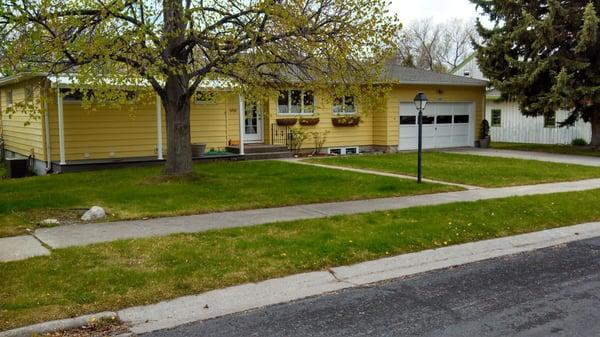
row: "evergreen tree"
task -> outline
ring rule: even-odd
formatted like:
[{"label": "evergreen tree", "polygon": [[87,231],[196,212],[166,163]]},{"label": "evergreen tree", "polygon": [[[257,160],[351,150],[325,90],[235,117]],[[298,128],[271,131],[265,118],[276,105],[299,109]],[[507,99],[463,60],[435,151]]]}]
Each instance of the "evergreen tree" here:
[{"label": "evergreen tree", "polygon": [[478,20],[477,29],[483,40],[481,44],[475,44],[481,69],[495,87],[502,92],[503,98],[514,100],[519,103],[522,113],[529,116],[551,115],[561,108],[570,111],[569,117],[559,126],[573,125],[577,120],[582,119],[592,124],[592,145],[600,148],[600,38],[598,34],[600,22],[597,11],[600,6],[600,0],[471,0],[495,24],[493,28],[486,28]]}]

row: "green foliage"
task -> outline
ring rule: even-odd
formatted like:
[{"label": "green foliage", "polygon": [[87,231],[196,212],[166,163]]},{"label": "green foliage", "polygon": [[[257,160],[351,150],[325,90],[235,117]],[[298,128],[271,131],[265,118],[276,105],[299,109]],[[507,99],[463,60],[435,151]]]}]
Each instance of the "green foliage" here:
[{"label": "green foliage", "polygon": [[314,147],[313,152],[314,155],[320,154],[322,151],[324,144],[326,143],[327,137],[330,132],[330,130],[326,130],[324,131],[315,131],[309,132],[310,135],[313,140]]},{"label": "green foliage", "polygon": [[482,139],[489,138],[490,136],[490,125],[487,119],[483,119],[481,123],[481,127],[480,134]]},{"label": "green foliage", "polygon": [[600,220],[600,190],[510,198],[381,212],[264,225],[260,226],[137,240],[129,240],[83,247],[54,250],[51,256],[41,257],[10,263],[0,263],[0,287],[2,294],[0,305],[0,330],[38,322],[146,304],[231,286],[310,271],[328,270],[327,268],[428,249]]},{"label": "green foliage", "polygon": [[[512,143],[494,142],[492,145],[493,148],[502,149],[526,151],[542,152],[564,154],[571,155],[575,155],[596,157],[600,157],[600,150],[589,147],[585,147],[566,145],[544,144],[516,143]],[[587,144],[585,140],[581,143]]]},{"label": "green foliage", "polygon": [[587,141],[581,138],[575,138],[577,139],[573,139],[571,144],[574,146],[584,146],[588,145]]},{"label": "green foliage", "polygon": [[305,141],[310,137],[310,134],[302,127],[295,127],[291,129],[290,128],[291,138],[291,149],[294,154],[297,155],[299,154]]},{"label": "green foliage", "polygon": [[566,109],[570,111],[569,117],[559,125],[573,125],[579,118],[594,124],[592,143],[600,143],[600,48],[598,33],[600,26],[597,10],[600,5],[600,1],[578,0],[540,0],[528,1],[526,6],[511,0],[471,0],[495,25],[489,29],[478,23],[478,31],[483,39],[482,43],[476,45],[480,66],[484,74],[491,80],[491,84],[502,92],[503,98],[516,100],[519,104],[522,112],[528,116],[548,116],[560,109]]},{"label": "green foliage", "polygon": [[[143,167],[64,174],[11,180],[0,180],[0,237],[26,233],[26,228],[35,228],[37,223],[46,218],[56,218],[66,223],[78,220],[78,213],[71,210],[99,205],[106,209],[112,220],[193,214],[233,210],[273,207],[289,205],[429,193],[456,189],[452,187],[430,184],[420,186],[409,181],[273,161],[255,161],[251,162],[226,162],[199,164],[194,167],[199,178],[177,181],[157,179],[160,170],[156,167]],[[0,176],[4,170],[0,167]]]},{"label": "green foliage", "polygon": [[[500,158],[439,152],[424,152],[423,157],[423,173],[425,178],[464,184],[487,187],[513,186],[576,180],[600,177],[600,168],[593,167],[528,160]],[[416,175],[417,153],[399,153],[397,154],[346,156],[331,157],[311,160],[320,163],[374,170],[409,175]]]},{"label": "green foliage", "polygon": [[379,97],[384,87],[372,85],[380,79],[385,62],[396,49],[396,38],[400,25],[396,17],[387,12],[387,0],[349,0],[339,1],[305,0],[278,1],[266,0],[129,0],[43,0],[8,0],[0,2],[0,74],[16,74],[22,72],[61,74],[64,81],[80,89],[90,88],[111,102],[123,100],[108,92],[124,90],[143,91],[152,88],[162,99],[166,113],[167,133],[167,173],[190,173],[191,165],[189,101],[197,91],[206,86],[237,90],[253,101],[270,96],[283,85],[306,86],[368,97]]}]

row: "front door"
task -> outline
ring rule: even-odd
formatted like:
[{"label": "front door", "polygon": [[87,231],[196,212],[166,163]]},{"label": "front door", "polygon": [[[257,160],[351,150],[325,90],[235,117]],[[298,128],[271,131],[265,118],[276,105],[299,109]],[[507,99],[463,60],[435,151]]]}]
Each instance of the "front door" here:
[{"label": "front door", "polygon": [[258,143],[263,142],[263,116],[262,109],[260,104],[252,103],[247,102],[245,108],[244,135],[244,143]]}]

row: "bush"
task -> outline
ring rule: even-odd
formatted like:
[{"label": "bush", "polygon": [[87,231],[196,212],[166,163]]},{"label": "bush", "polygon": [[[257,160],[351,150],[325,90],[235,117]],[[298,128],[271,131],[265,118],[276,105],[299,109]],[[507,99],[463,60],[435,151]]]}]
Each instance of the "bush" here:
[{"label": "bush", "polygon": [[572,140],[572,145],[575,146],[584,146],[588,145],[586,141],[584,139],[580,138],[577,138]]}]

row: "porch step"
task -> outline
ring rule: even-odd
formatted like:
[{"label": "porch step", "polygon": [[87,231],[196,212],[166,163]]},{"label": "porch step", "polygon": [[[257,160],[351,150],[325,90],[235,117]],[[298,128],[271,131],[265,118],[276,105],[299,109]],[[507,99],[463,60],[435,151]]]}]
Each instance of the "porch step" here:
[{"label": "porch step", "polygon": [[[289,152],[286,146],[279,145],[261,144],[245,144],[244,151],[246,155],[253,154],[277,153],[284,152]],[[230,146],[226,148],[227,151],[233,153],[239,153],[241,149],[237,146]]]},{"label": "porch step", "polygon": [[291,152],[287,151],[285,152],[280,152],[258,153],[254,153],[246,154],[244,157],[248,160],[252,160],[273,159],[290,158],[294,156]]}]

